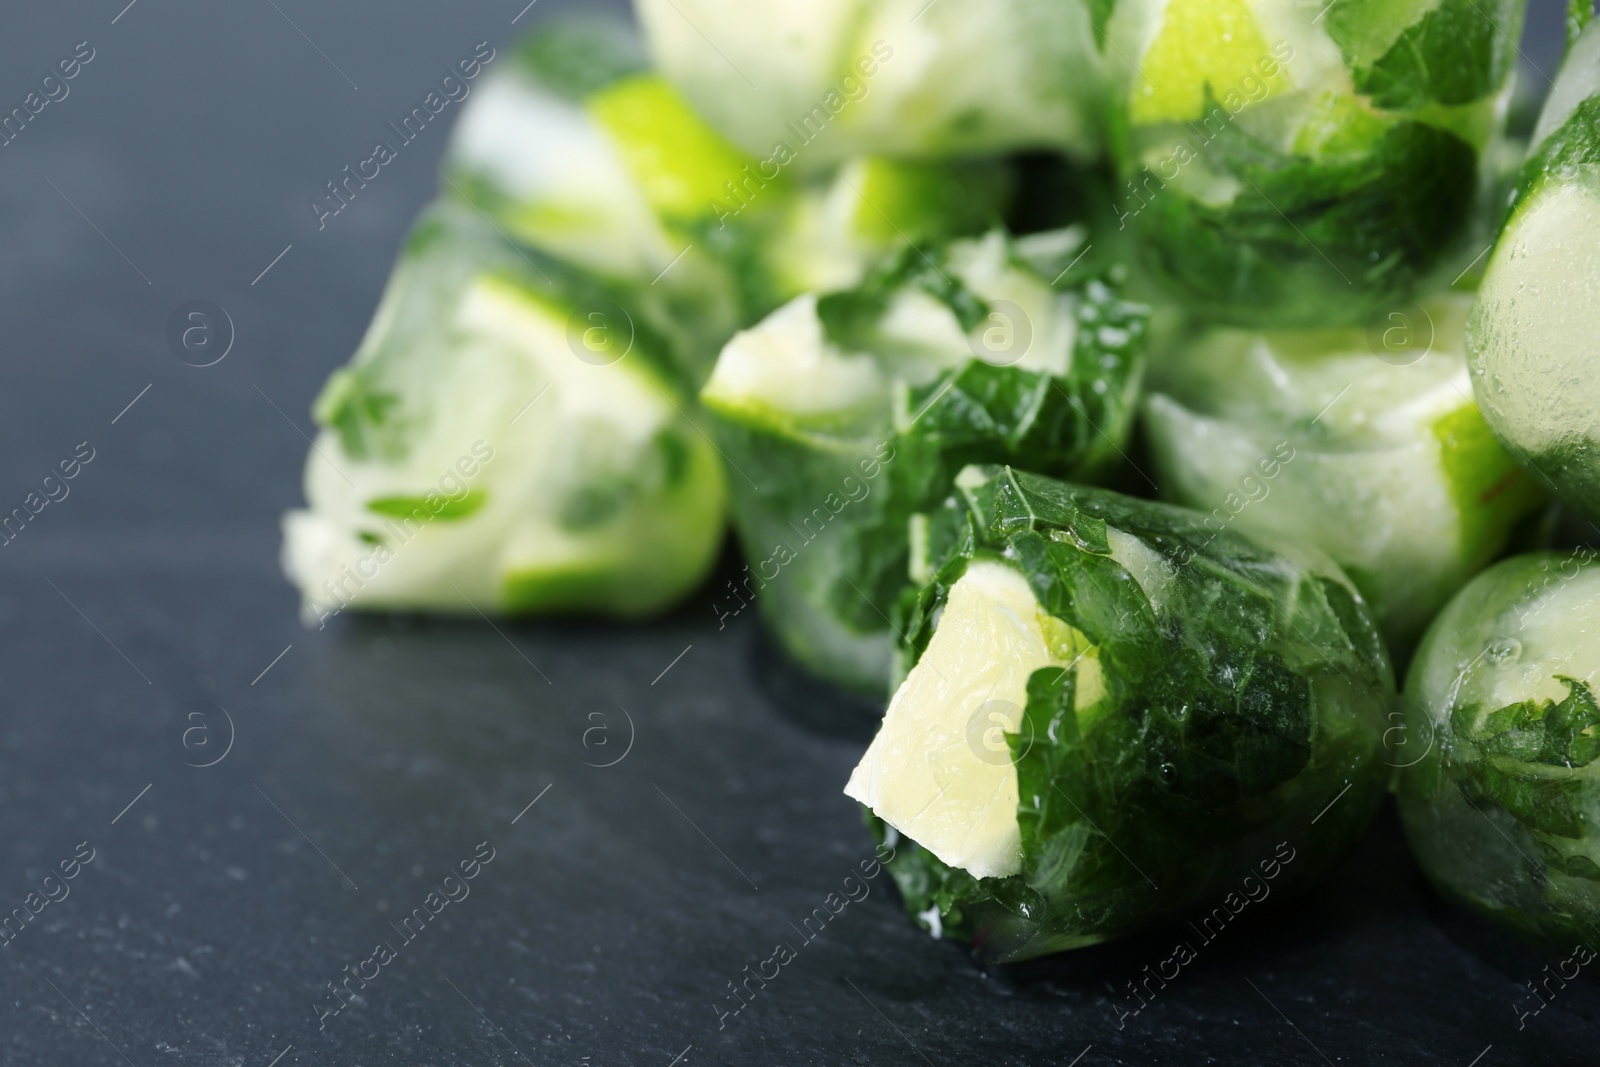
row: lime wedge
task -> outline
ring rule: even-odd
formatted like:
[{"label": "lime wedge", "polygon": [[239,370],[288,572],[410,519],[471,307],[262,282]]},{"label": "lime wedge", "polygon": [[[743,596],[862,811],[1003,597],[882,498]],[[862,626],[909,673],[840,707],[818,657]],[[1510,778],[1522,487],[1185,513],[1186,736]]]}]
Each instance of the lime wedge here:
[{"label": "lime wedge", "polygon": [[1441,447],[1440,460],[1446,483],[1460,513],[1461,555],[1473,566],[1484,565],[1505,544],[1511,526],[1543,497],[1535,477],[1516,464],[1495,436],[1475,403],[1468,402],[1434,423],[1433,432]]},{"label": "lime wedge", "polygon": [[811,293],[797,298],[752,328],[735,335],[722,352],[700,399],[705,406],[738,422],[781,432],[794,428],[831,431],[862,423],[887,410],[889,384],[870,355],[843,352],[827,341],[817,311],[817,296]]},{"label": "lime wedge", "polygon": [[1575,169],[1575,182],[1550,178],[1525,200],[1503,232],[1480,288],[1468,340],[1474,387],[1485,418],[1518,458],[1535,469],[1539,484],[1553,484],[1565,501],[1592,514],[1600,513],[1600,383],[1594,345],[1593,310],[1600,295],[1600,270],[1594,253],[1600,238],[1600,192],[1592,170]]},{"label": "lime wedge", "polygon": [[717,214],[711,203],[728,198],[727,182],[743,187],[748,180],[747,194],[769,183],[756,172],[755,161],[738,150],[702,120],[670,84],[656,75],[637,75],[619,81],[591,98],[587,106],[594,119],[609,132],[652,207],[667,218],[690,219]]},{"label": "lime wedge", "polygon": [[1288,80],[1280,69],[1270,79],[1264,76],[1263,63],[1269,71],[1279,66],[1247,0],[1172,0],[1166,7],[1164,23],[1141,62],[1140,75],[1132,89],[1131,118],[1136,125],[1191,121],[1200,118],[1205,110],[1207,88],[1218,102],[1232,93],[1243,97],[1247,87],[1263,82],[1274,92]]},{"label": "lime wedge", "polygon": [[952,588],[930,644],[893,699],[880,730],[844,790],[898,830],[917,841],[946,863],[981,877],[1004,877],[1021,869],[1017,778],[1006,736],[1020,727],[1029,677],[1039,668],[1077,664],[1079,708],[1095,703],[1103,693],[1097,656],[1080,632],[1043,612],[1024,576],[1003,562],[975,561]]}]

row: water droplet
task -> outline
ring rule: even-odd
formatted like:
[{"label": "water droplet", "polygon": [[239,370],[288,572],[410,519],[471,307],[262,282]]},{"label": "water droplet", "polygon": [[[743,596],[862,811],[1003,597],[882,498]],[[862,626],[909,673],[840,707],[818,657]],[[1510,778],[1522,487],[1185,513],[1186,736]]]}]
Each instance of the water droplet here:
[{"label": "water droplet", "polygon": [[1163,782],[1170,785],[1175,781],[1177,775],[1176,768],[1171,762],[1165,762],[1159,765],[1158,771]]}]

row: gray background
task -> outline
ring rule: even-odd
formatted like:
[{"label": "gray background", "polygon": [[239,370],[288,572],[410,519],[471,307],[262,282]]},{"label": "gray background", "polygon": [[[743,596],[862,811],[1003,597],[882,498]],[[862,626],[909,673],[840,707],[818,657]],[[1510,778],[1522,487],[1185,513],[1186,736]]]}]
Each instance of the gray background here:
[{"label": "gray background", "polygon": [[[97,56],[0,156],[0,512],[9,512],[84,440],[96,458],[0,557],[0,914],[20,906],[54,865],[88,840],[97,858],[0,956],[0,1061],[9,1064],[433,1064],[910,1063],[1260,1063],[1529,1064],[1590,1062],[1600,1034],[1600,997],[1576,984],[1519,1031],[1512,1004],[1543,964],[1439,906],[1421,885],[1387,812],[1366,847],[1322,893],[1234,928],[1123,1029],[1112,1010],[1124,983],[1170,953],[1171,932],[1017,969],[985,974],[958,945],[935,943],[911,929],[882,876],[722,1031],[727,983],[764,958],[871,852],[854,807],[837,794],[861,742],[813,726],[823,697],[777,675],[747,617],[719,633],[706,591],[671,619],[643,628],[342,620],[324,632],[302,630],[276,565],[278,515],[298,501],[310,398],[358,342],[409,221],[432,194],[446,129],[434,124],[320,233],[305,203],[483,39],[500,46],[558,3],[521,3],[268,0],[10,3],[0,15],[0,110],[10,110],[81,40]],[[313,1004],[411,908],[483,839],[497,859],[355,1003],[319,1031]],[[194,298],[222,304],[237,330],[229,357],[203,370],[179,362],[164,337],[169,314]],[[1529,63],[1554,73],[1559,3],[1535,3]],[[195,707],[227,756],[207,769],[176,743]]]}]

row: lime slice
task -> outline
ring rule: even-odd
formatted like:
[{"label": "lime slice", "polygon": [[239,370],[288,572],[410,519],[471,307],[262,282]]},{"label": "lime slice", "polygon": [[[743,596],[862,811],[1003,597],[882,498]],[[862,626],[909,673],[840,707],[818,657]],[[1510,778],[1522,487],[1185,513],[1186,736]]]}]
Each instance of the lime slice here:
[{"label": "lime slice", "polygon": [[975,561],[954,585],[928,647],[894,697],[879,732],[849,780],[844,792],[947,863],[981,877],[1003,877],[1021,869],[1017,779],[1005,734],[1018,732],[1030,677],[1039,668],[1077,664],[1079,708],[1095,703],[1103,693],[1097,656],[1080,633],[1042,611],[1027,581],[1014,568],[998,562]]},{"label": "lime slice", "polygon": [[639,353],[632,353],[625,325],[588,326],[589,332],[606,329],[604,338],[584,351],[598,362],[578,358],[572,347],[573,313],[507,281],[486,276],[473,282],[463,300],[456,327],[474,344],[495,345],[522,358],[542,373],[550,391],[529,426],[544,433],[538,467],[527,472],[525,493],[499,555],[502,608],[511,611],[603,610],[624,617],[646,615],[663,607],[702,577],[719,547],[725,486],[710,445],[687,437],[671,397]]},{"label": "lime slice", "polygon": [[1592,172],[1573,182],[1546,179],[1543,187],[1527,199],[1502,234],[1480,289],[1468,336],[1474,387],[1483,413],[1497,434],[1539,472],[1539,483],[1553,482],[1566,500],[1591,512],[1600,511],[1600,376],[1594,341],[1593,310],[1600,297],[1600,271],[1594,251],[1600,244],[1600,197]]},{"label": "lime slice", "polygon": [[690,219],[718,214],[712,203],[728,198],[727,182],[746,187],[749,196],[770,183],[755,171],[755,161],[738,150],[702,120],[670,84],[656,75],[639,75],[623,79],[592,97],[587,106],[594,119],[611,134],[627,165],[652,207],[667,218]]},{"label": "lime slice", "polygon": [[669,238],[610,134],[578,105],[554,95],[526,78],[514,72],[487,79],[463,114],[452,137],[445,165],[451,193],[504,222],[513,235],[551,254],[606,277],[651,278],[682,248]]},{"label": "lime slice", "polygon": [[1547,138],[1566,124],[1581,103],[1600,92],[1600,31],[1586,30],[1572,47],[1563,62],[1558,76],[1549,93],[1529,143],[1536,150]]},{"label": "lime slice", "polygon": [[1541,493],[1494,437],[1474,403],[1463,352],[1469,301],[1462,295],[1440,295],[1414,307],[1397,309],[1367,328],[1266,332],[1212,330],[1171,353],[1147,402],[1145,424],[1159,478],[1174,500],[1210,513],[1214,528],[1293,539],[1326,551],[1354,579],[1396,649],[1407,648],[1464,580],[1504,549],[1513,526],[1536,507]]},{"label": "lime slice", "polygon": [[519,525],[502,552],[501,594],[505,610],[558,612],[589,608],[599,603],[610,609],[627,603],[618,590],[626,571],[627,544],[611,544],[595,538],[568,535],[553,523],[526,521]]},{"label": "lime slice", "polygon": [[875,156],[859,158],[843,167],[841,184],[854,196],[854,230],[867,242],[890,248],[900,241],[915,240],[931,233],[973,232],[992,222],[1009,176],[989,163],[956,164]]},{"label": "lime slice", "polygon": [[1322,9],[1328,34],[1340,47],[1348,66],[1352,69],[1371,66],[1388,52],[1402,33],[1441,5],[1441,0],[1339,0]]},{"label": "lime slice", "polygon": [[1379,139],[1393,126],[1393,121],[1377,113],[1365,99],[1339,89],[1330,89],[1317,94],[1295,116],[1299,123],[1292,146],[1295,154],[1325,160],[1356,156],[1371,152]]},{"label": "lime slice", "polygon": [[827,340],[817,310],[817,296],[809,293],[792,301],[752,328],[735,335],[722,352],[700,399],[707,407],[741,423],[779,430],[802,428],[817,430],[842,429],[886,412],[890,386],[871,355],[844,353]]},{"label": "lime slice", "polygon": [[1577,678],[1593,686],[1600,677],[1600,568],[1575,566],[1571,558],[1551,556],[1551,568],[1525,577],[1525,585],[1540,591],[1497,620],[1501,633],[1516,633],[1516,639],[1499,646],[1493,639],[1484,643],[1488,651],[1467,688],[1480,690],[1488,708],[1498,708],[1522,701],[1560,701],[1569,689],[1557,676]]},{"label": "lime slice", "polygon": [[1485,564],[1505,543],[1511,525],[1543,497],[1535,478],[1518,466],[1496,438],[1475,403],[1465,402],[1461,407],[1434,423],[1433,431],[1441,446],[1440,460],[1448,488],[1459,510],[1461,553],[1473,566]]},{"label": "lime slice", "polygon": [[1557,676],[1583,680],[1592,686],[1600,677],[1600,570],[1579,553],[1565,554],[1547,552],[1520,556],[1502,562],[1468,584],[1439,617],[1413,667],[1406,691],[1421,696],[1421,705],[1436,712],[1478,703],[1482,715],[1525,701],[1562,701],[1570,687]]},{"label": "lime slice", "polygon": [[1198,120],[1205,110],[1207,89],[1219,102],[1231,93],[1243,97],[1246,87],[1263,81],[1272,92],[1288,83],[1280,68],[1269,78],[1263,76],[1263,63],[1270,70],[1280,67],[1247,0],[1170,0],[1161,29],[1143,58],[1138,78],[1132,90],[1131,119],[1137,125]]},{"label": "lime slice", "polygon": [[[668,607],[703,579],[721,548],[725,488],[718,459],[708,445],[678,429],[661,435],[649,447],[629,453],[634,464],[644,473],[603,470],[593,476],[594,488],[603,494],[609,480],[613,497],[584,515],[583,486],[562,485],[552,502],[558,506],[553,515],[541,500],[521,511],[498,556],[502,609],[513,612],[600,611],[623,618],[642,618]],[[664,469],[664,478],[647,473]]]}]

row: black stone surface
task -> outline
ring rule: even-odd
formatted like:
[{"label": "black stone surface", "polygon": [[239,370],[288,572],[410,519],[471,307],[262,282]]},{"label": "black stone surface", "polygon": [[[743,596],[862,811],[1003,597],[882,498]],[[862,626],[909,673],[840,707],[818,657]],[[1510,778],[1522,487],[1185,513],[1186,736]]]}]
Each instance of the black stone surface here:
[{"label": "black stone surface", "polygon": [[[1543,962],[1439,905],[1422,884],[1388,811],[1362,850],[1313,898],[1267,906],[1210,945],[1138,1015],[1118,1020],[1126,983],[1167,957],[1180,930],[987,974],[958,945],[926,939],[903,916],[884,876],[808,941],[800,927],[871,851],[867,835],[839,788],[861,748],[859,721],[774,667],[747,614],[719,632],[708,592],[651,627],[339,619],[322,632],[302,629],[276,565],[278,514],[298,501],[310,397],[357,343],[409,219],[431,194],[444,128],[431,128],[322,231],[305,204],[482,39],[499,44],[558,3],[487,2],[251,0],[69,0],[0,9],[0,110],[10,110],[81,40],[95,57],[0,156],[0,513],[20,504],[83,441],[94,458],[0,555],[0,915],[11,912],[84,842],[95,858],[0,953],[0,1063],[7,1065],[412,1065],[1188,1064],[1592,1065],[1600,1042],[1600,997],[1593,982],[1574,983],[1518,1028]],[[179,362],[164,337],[171,312],[199,298],[225,307],[237,335],[227,359],[204,369]],[[395,926],[483,842],[494,857],[409,943]],[[397,954],[339,1015],[327,987],[382,943]],[[735,1016],[729,990],[782,942],[796,957]],[[1559,4],[1535,7],[1545,31]],[[1553,71],[1548,45],[1529,54]]]}]

